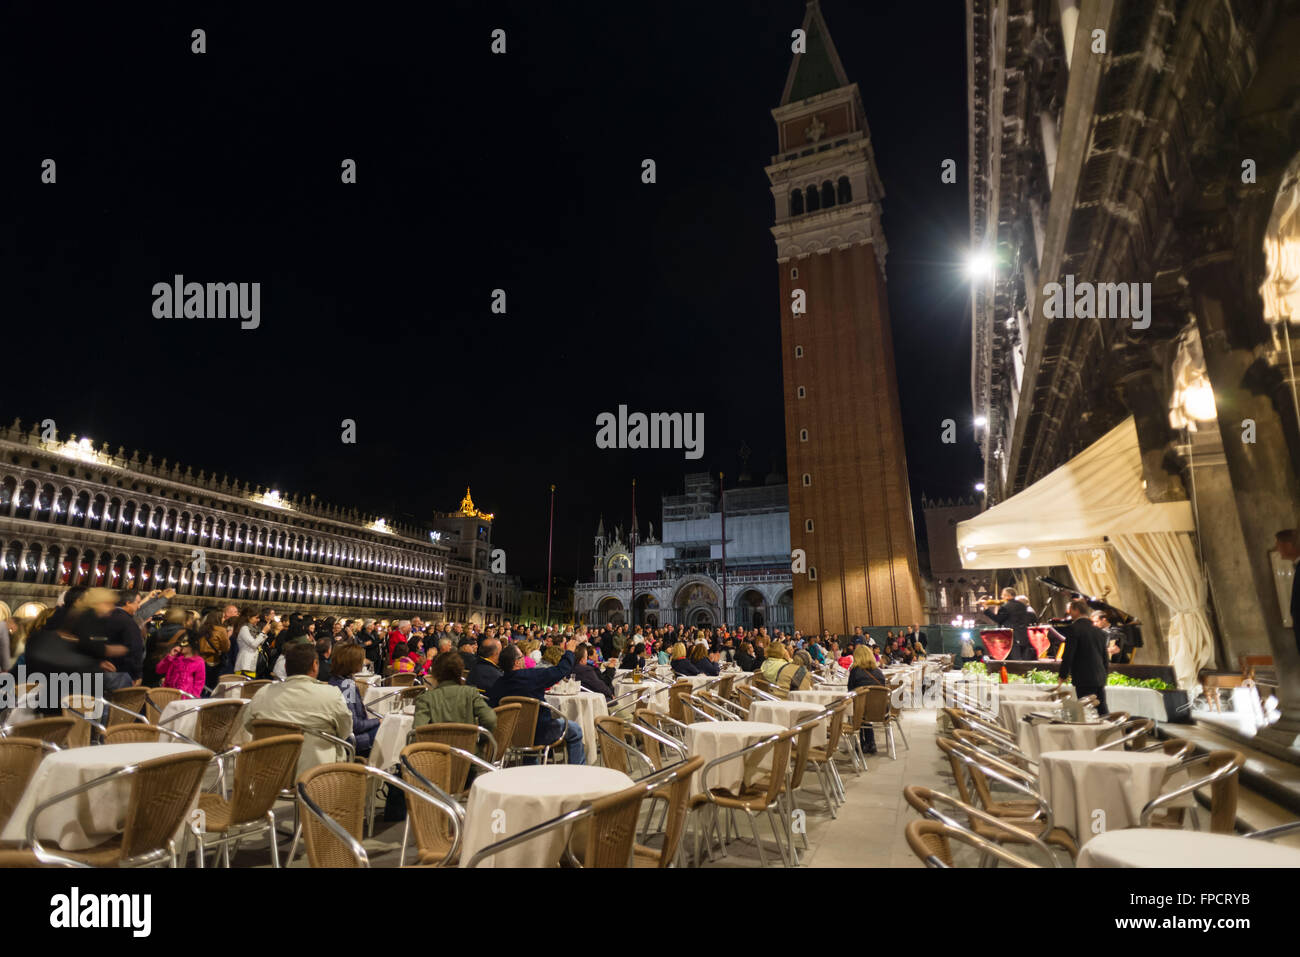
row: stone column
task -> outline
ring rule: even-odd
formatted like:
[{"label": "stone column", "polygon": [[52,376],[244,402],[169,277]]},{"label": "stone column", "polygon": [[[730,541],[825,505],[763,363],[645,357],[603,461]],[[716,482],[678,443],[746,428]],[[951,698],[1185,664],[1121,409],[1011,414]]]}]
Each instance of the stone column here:
[{"label": "stone column", "polygon": [[[1291,463],[1283,420],[1274,405],[1256,351],[1260,301],[1253,291],[1241,288],[1241,272],[1232,252],[1209,255],[1189,267],[1187,276],[1203,347],[1207,371],[1214,389],[1223,449],[1245,548],[1240,565],[1227,585],[1248,594],[1263,613],[1267,644],[1277,664],[1282,718],[1274,725],[1260,731],[1256,741],[1293,749],[1300,740],[1300,658],[1293,630],[1282,627],[1269,555],[1277,529],[1295,527],[1300,487]],[[1243,422],[1254,421],[1255,442],[1243,442]]]}]

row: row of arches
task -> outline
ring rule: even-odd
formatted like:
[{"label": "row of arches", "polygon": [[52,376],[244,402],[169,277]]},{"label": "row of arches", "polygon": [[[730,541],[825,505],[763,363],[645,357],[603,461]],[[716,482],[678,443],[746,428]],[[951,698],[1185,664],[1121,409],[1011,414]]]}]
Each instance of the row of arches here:
[{"label": "row of arches", "polygon": [[232,551],[245,554],[289,559],[344,568],[409,575],[434,580],[446,574],[442,559],[403,549],[373,545],[323,535],[279,529],[169,504],[154,505],[127,497],[46,483],[41,487],[31,478],[21,483],[11,475],[0,479],[0,515],[70,527],[124,534],[166,542]]},{"label": "row of arches", "polygon": [[145,555],[87,549],[40,542],[25,543],[14,539],[4,548],[0,563],[0,580],[40,585],[151,589],[174,587],[179,594],[252,601],[286,601],[310,604],[344,604],[414,610],[442,608],[442,597],[438,591],[425,587],[262,569],[250,569]]},{"label": "row of arches", "polygon": [[789,215],[796,216],[808,212],[813,212],[852,202],[852,190],[848,177],[840,177],[835,185],[828,179],[819,187],[815,184],[809,186],[804,190],[792,189],[789,199],[790,206]]}]

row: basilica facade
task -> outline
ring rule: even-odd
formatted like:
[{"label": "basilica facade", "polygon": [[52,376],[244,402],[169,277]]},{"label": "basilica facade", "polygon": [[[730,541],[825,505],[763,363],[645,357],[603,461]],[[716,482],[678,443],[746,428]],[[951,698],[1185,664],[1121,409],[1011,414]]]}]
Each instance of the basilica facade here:
[{"label": "basilica facade", "polygon": [[707,473],[686,475],[684,495],[663,497],[661,539],[656,538],[652,522],[644,539],[635,525],[626,531],[619,525],[608,533],[602,520],[595,534],[592,581],[577,584],[574,595],[574,618],[589,625],[634,623],[654,627],[670,625],[763,627],[793,629],[793,585],[791,571],[787,487],[781,477],[773,475],[762,486],[742,484],[719,495],[716,480]]}]

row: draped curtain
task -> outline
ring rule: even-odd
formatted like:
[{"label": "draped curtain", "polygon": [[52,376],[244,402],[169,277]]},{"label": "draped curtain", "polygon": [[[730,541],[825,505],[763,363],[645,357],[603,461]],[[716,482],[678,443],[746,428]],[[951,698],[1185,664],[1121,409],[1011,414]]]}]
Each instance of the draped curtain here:
[{"label": "draped curtain", "polygon": [[1205,613],[1207,598],[1206,585],[1189,532],[1148,532],[1137,534],[1116,534],[1110,537],[1115,550],[1151,591],[1171,612],[1166,634],[1171,664],[1181,688],[1190,689],[1196,685],[1198,671],[1213,664],[1213,635]]},{"label": "draped curtain", "polygon": [[1103,594],[1109,596],[1103,599],[1115,607],[1123,608],[1125,603],[1121,600],[1114,572],[1113,558],[1107,548],[1069,551],[1065,553],[1066,563],[1076,588],[1090,597],[1102,598]]}]

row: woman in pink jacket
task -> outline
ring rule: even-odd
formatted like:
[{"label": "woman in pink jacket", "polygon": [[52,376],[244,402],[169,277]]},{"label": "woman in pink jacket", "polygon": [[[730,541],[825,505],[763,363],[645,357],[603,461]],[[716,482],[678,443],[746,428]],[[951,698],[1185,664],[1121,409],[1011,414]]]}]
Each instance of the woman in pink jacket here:
[{"label": "woman in pink jacket", "polygon": [[164,676],[163,686],[181,690],[197,698],[203,693],[206,674],[203,658],[197,654],[187,635],[182,635],[165,657],[157,663],[156,671]]}]

